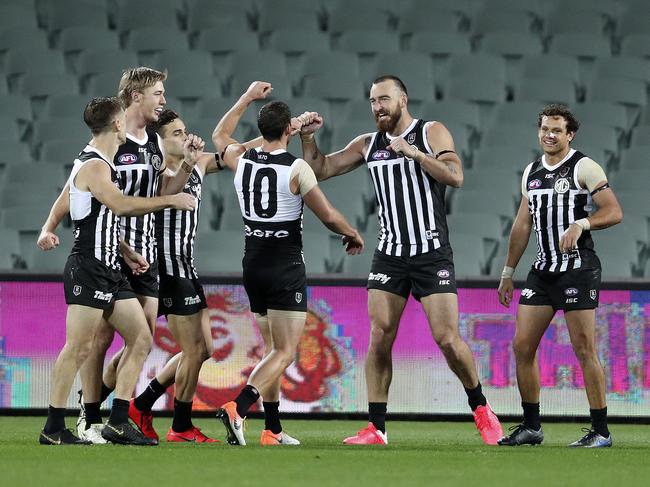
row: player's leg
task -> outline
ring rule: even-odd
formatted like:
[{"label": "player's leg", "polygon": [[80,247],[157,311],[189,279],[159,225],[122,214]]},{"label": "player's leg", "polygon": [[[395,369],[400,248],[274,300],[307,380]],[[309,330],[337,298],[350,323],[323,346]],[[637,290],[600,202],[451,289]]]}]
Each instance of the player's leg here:
[{"label": "player's leg", "polygon": [[40,444],[88,444],[78,439],[65,429],[65,410],[69,394],[77,372],[89,354],[95,332],[101,319],[104,310],[76,304],[70,304],[67,311],[66,322],[66,342],[58,356],[53,368],[47,421],[39,439]]},{"label": "player's leg", "polygon": [[153,339],[145,317],[143,309],[137,299],[131,298],[116,301],[112,311],[106,314],[107,320],[123,338],[125,343],[124,350],[116,371],[116,379],[115,396],[109,419],[102,432],[105,439],[112,442],[142,445],[149,445],[158,444],[155,440],[148,438],[132,427],[128,420],[129,401],[135,387],[140,372],[151,347]]},{"label": "player's leg", "polygon": [[586,391],[589,404],[592,427],[591,431],[581,439],[571,444],[571,446],[611,446],[612,442],[607,423],[606,390],[606,381],[604,369],[598,357],[595,333],[595,309],[584,309],[564,312],[572,345],[581,367],[583,373]]},{"label": "player's leg", "polygon": [[553,307],[549,305],[529,305],[519,304],[517,314],[515,335],[513,339],[513,351],[515,356],[517,381],[522,403],[524,421],[509,435],[500,440],[499,444],[505,446],[516,446],[522,444],[540,444],[543,439],[540,417],[540,378],[536,355],[539,344],[555,313]]}]

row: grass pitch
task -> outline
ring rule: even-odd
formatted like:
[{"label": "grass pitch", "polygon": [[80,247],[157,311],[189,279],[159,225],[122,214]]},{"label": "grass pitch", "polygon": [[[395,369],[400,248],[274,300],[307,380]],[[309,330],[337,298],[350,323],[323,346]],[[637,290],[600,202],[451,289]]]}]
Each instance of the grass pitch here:
[{"label": "grass pitch", "polygon": [[[158,447],[128,447],[113,445],[82,447],[41,446],[36,442],[45,418],[0,417],[0,486],[55,485],[67,486],[203,486],[328,486],[345,487],[428,486],[589,486],[612,485],[623,487],[650,485],[650,425],[613,425],[614,448],[608,449],[569,449],[565,445],[583,435],[578,424],[544,424],[546,438],[543,446],[510,448],[484,446],[472,423],[414,422],[390,421],[388,427],[390,445],[386,447],[353,447],[341,445],[341,440],[364,426],[362,421],[283,420],[284,429],[304,443],[296,447],[260,447],[258,443],[263,421],[248,421],[246,435],[249,447],[233,447],[226,444],[207,445],[167,443],[163,440]],[[194,422],[209,436],[224,439],[222,424],[216,420],[200,418]],[[158,418],[154,424],[163,437],[171,422],[171,418]],[[74,426],[75,418],[67,418],[68,426]]]}]

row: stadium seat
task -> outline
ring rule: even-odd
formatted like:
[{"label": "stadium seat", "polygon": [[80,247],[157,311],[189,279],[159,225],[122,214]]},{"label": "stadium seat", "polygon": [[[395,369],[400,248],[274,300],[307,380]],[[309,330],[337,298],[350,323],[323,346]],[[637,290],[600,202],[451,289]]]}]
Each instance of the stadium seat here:
[{"label": "stadium seat", "polygon": [[61,52],[48,49],[28,49],[16,48],[7,52],[4,67],[4,74],[9,75],[28,73],[65,73],[64,59]]},{"label": "stadium seat", "polygon": [[4,209],[0,210],[0,228],[2,228],[19,231],[30,231],[35,232],[40,230],[48,215],[49,211],[49,207],[35,207],[30,205],[26,207],[17,207]]},{"label": "stadium seat", "polygon": [[540,55],[543,51],[542,43],[540,39],[532,36],[528,33],[506,32],[489,32],[483,36],[480,42],[480,51],[510,57],[516,57]]},{"label": "stadium seat", "polygon": [[365,95],[365,88],[357,76],[342,72],[338,74],[317,75],[307,77],[304,82],[304,88],[303,95],[315,97],[318,96],[328,100],[344,100],[357,99]]},{"label": "stadium seat", "polygon": [[616,56],[611,58],[599,59],[595,61],[593,72],[595,78],[603,77],[608,78],[620,78],[633,80],[637,80],[645,82],[650,78],[650,61],[639,57],[623,56]]},{"label": "stadium seat", "polygon": [[383,33],[388,31],[390,18],[387,13],[378,9],[373,9],[369,10],[361,8],[349,3],[330,12],[327,19],[327,31],[331,34],[336,34],[362,28],[366,26],[369,30],[378,34]]},{"label": "stadium seat", "polygon": [[0,4],[0,28],[18,25],[22,25],[28,27],[37,27],[37,19],[34,5],[27,2],[20,2],[22,3]]},{"label": "stadium seat", "polygon": [[493,104],[505,102],[506,96],[506,88],[505,83],[495,77],[489,80],[484,79],[482,83],[476,83],[476,77],[472,76],[454,76],[448,78],[444,89],[444,98],[451,100],[461,100],[482,103]]},{"label": "stadium seat", "polygon": [[47,27],[50,32],[55,32],[67,28],[80,26],[93,27],[102,30],[108,30],[108,18],[107,7],[105,3],[103,5],[98,2],[92,5],[88,3],[82,3],[72,0],[60,0],[55,1],[51,1],[47,10],[47,17],[45,20]]},{"label": "stadium seat", "polygon": [[[263,80],[270,82],[273,87],[273,91],[267,96],[266,101],[275,100],[286,100],[293,97],[291,81],[289,77],[285,75],[283,77],[282,75],[267,73]],[[249,77],[241,77],[237,75],[231,79],[229,92],[234,102],[236,98],[243,94],[250,85],[253,79]]]},{"label": "stadium seat", "polygon": [[295,26],[301,26],[299,28],[314,31],[321,31],[318,15],[316,13],[307,11],[296,11],[287,16],[287,12],[275,9],[271,3],[267,3],[268,8],[258,17],[257,30],[262,34],[270,33],[278,29],[290,29]]},{"label": "stadium seat", "polygon": [[[303,231],[302,239],[303,243],[303,250],[306,272],[309,274],[323,274],[328,272],[330,264],[330,240],[328,230],[324,228],[322,232],[315,232]],[[305,208],[306,213],[311,210]]]},{"label": "stadium seat", "polygon": [[[650,182],[650,165],[645,168],[633,170],[622,169],[609,177],[616,192],[637,191],[647,189]],[[647,212],[650,216],[650,205]],[[650,196],[647,201],[650,203]]]},{"label": "stadium seat", "polygon": [[553,78],[558,79],[567,79],[572,81],[577,84],[580,78],[579,63],[577,57],[556,53],[554,54],[543,54],[535,56],[527,56],[522,59],[521,76],[525,78],[548,77],[548,65],[554,65]]},{"label": "stadium seat", "polygon": [[19,124],[17,120],[12,117],[8,117],[3,114],[0,114],[0,139],[4,141],[5,140],[13,142],[18,142],[21,140],[23,131],[19,128]]},{"label": "stadium seat", "polygon": [[485,250],[482,242],[477,242],[476,234],[462,234],[457,232],[450,235],[450,242],[455,255],[454,264],[455,276],[457,280],[470,277],[480,276],[487,265],[487,260],[485,256]]},{"label": "stadium seat", "polygon": [[470,18],[475,11],[476,3],[471,0],[411,0],[408,4],[413,10],[422,14],[426,14],[430,12],[435,12],[441,10],[445,10],[454,12],[466,18]]},{"label": "stadium seat", "polygon": [[[605,30],[606,24],[606,19],[601,13],[582,10],[575,10],[570,6],[562,5],[557,10],[550,13],[545,22],[545,33],[550,36],[561,34],[572,34],[579,31],[582,34],[589,34],[597,36],[602,36]],[[579,29],[575,27],[579,25]]]},{"label": "stadium seat", "polygon": [[543,102],[535,101],[514,101],[516,102],[506,103],[495,106],[492,119],[489,123],[511,123],[520,124],[536,128],[538,115],[544,106]]},{"label": "stadium seat", "polygon": [[621,50],[620,55],[625,56],[646,57],[650,56],[650,34],[645,33],[645,29],[643,33],[629,34],[624,35],[621,41]]},{"label": "stadium seat", "polygon": [[[225,27],[223,28],[206,28],[201,30],[197,35],[194,44],[195,49],[209,52],[213,54],[227,54],[236,51],[242,51],[247,52],[260,50],[257,35],[242,35],[241,30],[234,27]],[[228,67],[221,64],[215,64],[217,71],[221,74],[231,74],[224,72]]]},{"label": "stadium seat", "polygon": [[641,35],[645,35],[649,32],[647,27],[650,20],[650,10],[640,11],[635,9],[631,9],[621,17],[617,24],[617,31],[619,35],[625,35],[625,36],[641,34]]},{"label": "stadium seat", "polygon": [[607,57],[611,56],[611,43],[605,36],[589,33],[575,32],[575,24],[571,33],[560,33],[553,36],[550,41],[548,52],[552,54],[572,55],[581,58],[594,59],[600,57]]},{"label": "stadium seat", "polygon": [[530,36],[533,32],[533,23],[534,19],[530,14],[520,11],[514,11],[510,8],[506,10],[494,10],[490,3],[487,8],[478,12],[475,17],[472,23],[471,30],[473,35],[484,35],[496,33],[504,33],[521,34]]},{"label": "stadium seat", "polygon": [[54,164],[58,163],[61,167],[66,166],[72,166],[75,159],[91,137],[91,133],[87,132],[82,136],[71,137],[67,134],[63,137],[45,140],[40,147],[39,156],[39,160]]},{"label": "stadium seat", "polygon": [[255,80],[268,80],[274,78],[286,78],[288,74],[285,55],[279,52],[263,51],[257,51],[236,51],[232,53],[231,58],[230,72],[242,79],[248,79],[249,83]]},{"label": "stadium seat", "polygon": [[45,31],[39,29],[35,26],[27,26],[23,24],[2,26],[0,23],[0,52],[9,50],[18,49],[43,50],[47,49],[49,44]]},{"label": "stadium seat", "polygon": [[201,270],[202,275],[208,274],[225,273],[229,273],[241,275],[242,269],[242,264],[244,240],[244,234],[242,230],[223,230],[221,231],[203,232],[197,233],[195,248],[195,260],[197,268]]},{"label": "stadium seat", "polygon": [[41,118],[49,118],[53,119],[58,117],[69,118],[82,118],[84,110],[90,99],[87,95],[61,95],[59,96],[53,96],[49,97],[44,106]]},{"label": "stadium seat", "polygon": [[308,51],[304,56],[301,64],[301,68],[298,74],[302,77],[316,75],[330,75],[334,76],[338,73],[350,76],[350,75],[359,76],[359,61],[356,55],[349,53],[333,52],[325,51],[321,52],[313,51]]},{"label": "stadium seat", "polygon": [[465,125],[478,132],[481,126],[479,107],[475,104],[470,102],[455,100],[444,100],[442,101],[431,101],[423,103],[419,110],[420,117],[427,120],[437,120],[444,124],[452,123]]},{"label": "stadium seat", "polygon": [[18,82],[18,92],[24,95],[32,97],[39,97],[55,95],[59,95],[78,94],[78,88],[77,79],[73,76],[69,74],[45,73],[25,73]]},{"label": "stadium seat", "polygon": [[[646,146],[633,146],[622,152],[620,162],[621,170],[632,171],[641,170],[645,170],[650,167],[650,147]],[[647,213],[650,215],[650,208]]]},{"label": "stadium seat", "polygon": [[350,52],[365,55],[374,55],[379,52],[386,53],[396,53],[400,51],[400,41],[397,34],[387,33],[382,34],[381,43],[377,43],[377,33],[366,30],[362,31],[350,30],[340,34],[334,44],[334,50],[345,52]]},{"label": "stadium seat", "polygon": [[[149,2],[129,2],[128,4],[119,9],[115,16],[115,25],[117,30],[122,33],[127,32],[131,34],[139,31],[148,32],[154,35],[161,43],[165,43],[163,34],[156,35],[156,30],[167,32],[171,37],[178,32],[180,27],[179,16],[175,9],[168,7],[153,4]],[[139,41],[145,43],[143,36],[138,36]],[[160,48],[174,48],[166,44]]]},{"label": "stadium seat", "polygon": [[424,11],[419,8],[408,8],[399,12],[398,17],[398,31],[402,34],[433,31],[438,32],[458,32],[463,18],[456,12],[444,9],[436,10],[428,10]]},{"label": "stadium seat", "polygon": [[499,215],[489,213],[485,211],[479,211],[477,212],[455,212],[447,216],[447,221],[450,234],[452,238],[456,233],[463,234],[473,234],[485,238],[493,239],[499,241],[503,238],[504,234],[507,229],[507,223],[511,219],[505,219]]},{"label": "stadium seat", "polygon": [[29,164],[33,162],[33,158],[30,153],[29,148],[27,145],[21,142],[15,142],[3,141],[2,146],[3,150],[0,153],[0,166],[19,165]]},{"label": "stadium seat", "polygon": [[650,125],[638,125],[633,128],[631,133],[630,146],[633,147],[643,147],[644,149],[650,147]]},{"label": "stadium seat", "polygon": [[596,101],[573,105],[572,109],[578,120],[590,123],[595,123],[599,125],[614,127],[622,132],[630,129],[630,123],[626,109],[624,105],[608,102],[594,102]]},{"label": "stadium seat", "polygon": [[136,51],[141,54],[144,53],[159,52],[165,50],[170,50],[177,51],[190,49],[187,36],[182,32],[168,29],[164,27],[149,26],[147,27],[139,27],[129,32],[126,40],[125,47],[130,50]]},{"label": "stadium seat", "polygon": [[465,55],[471,52],[470,38],[465,34],[454,32],[415,32],[411,37],[409,41],[409,50],[413,52],[425,53],[438,57],[443,57],[451,55]]},{"label": "stadium seat", "polygon": [[21,121],[28,121],[33,118],[30,100],[25,96],[18,94],[14,94],[10,95],[0,95],[0,106],[2,106],[2,115],[8,117]]},{"label": "stadium seat", "polygon": [[[342,273],[350,277],[356,277],[366,279],[370,271],[376,245],[377,245],[377,235],[370,233],[364,233],[363,235],[365,246],[364,252],[359,255],[350,256],[344,253],[342,255]],[[332,260],[336,260],[334,256]]]},{"label": "stadium seat", "polygon": [[587,91],[586,98],[589,101],[611,102],[634,106],[644,106],[647,102],[647,95],[645,81],[615,78],[596,77]]},{"label": "stadium seat", "polygon": [[586,145],[593,148],[597,148],[617,154],[619,146],[618,135],[615,129],[611,127],[598,125],[598,124],[589,122],[581,126],[575,138],[575,145]]},{"label": "stadium seat", "polygon": [[75,116],[66,118],[62,117],[46,118],[40,119],[34,122],[32,140],[33,145],[39,145],[48,140],[55,140],[62,137],[69,139],[90,140],[90,133],[81,116]]},{"label": "stadium seat", "polygon": [[60,188],[52,185],[45,181],[43,183],[35,182],[38,176],[34,174],[31,174],[33,181],[17,183],[6,184],[0,196],[0,208],[8,208],[34,206],[42,206],[46,208],[50,206],[60,193]]},{"label": "stadium seat", "polygon": [[[308,51],[326,52],[330,50],[330,37],[324,32],[310,30],[301,27],[299,28],[286,28],[276,29],[269,33],[266,40],[262,44],[263,49],[267,49],[271,51],[282,52],[286,54],[296,54]],[[308,42],[296,42],[296,39],[308,39]]]},{"label": "stadium seat", "polygon": [[[513,218],[516,213],[515,199],[514,193],[520,195],[520,186],[518,185],[511,188],[503,188],[503,191],[499,192],[484,189],[478,190],[463,190],[455,192],[451,205],[452,213],[471,213],[486,209],[488,206],[490,212],[507,218]],[[518,207],[520,196],[516,200]]]},{"label": "stadium seat", "polygon": [[187,26],[189,32],[195,32],[208,28],[235,28],[246,31],[251,30],[248,15],[253,13],[254,8],[253,1],[249,0],[191,0],[187,2],[188,7]]},{"label": "stadium seat", "polygon": [[[428,54],[420,52],[404,51],[398,56],[391,54],[386,54],[378,53],[374,60],[370,61],[368,66],[362,70],[362,79],[368,83],[370,83],[379,76],[385,75],[389,72],[399,73],[400,78],[408,79],[421,78],[432,84],[434,80],[433,63],[431,58]],[[407,83],[407,89],[409,88]]]},{"label": "stadium seat", "polygon": [[576,93],[576,86],[571,80],[552,77],[539,78],[541,77],[528,77],[520,80],[515,89],[514,99],[517,101],[522,101],[539,102],[540,104],[557,103],[561,103],[567,105],[571,105],[575,103],[577,98]]},{"label": "stadium seat", "polygon": [[464,171],[464,175],[463,190],[478,190],[486,188],[495,188],[504,186],[508,188],[517,187],[521,179],[518,174],[507,167],[491,167],[481,166],[474,169],[468,169]]},{"label": "stadium seat", "polygon": [[[515,270],[514,277],[513,275],[515,281],[525,281],[533,263],[534,263],[537,257],[537,246],[534,234],[531,232],[528,244]],[[503,268],[505,264],[508,248],[508,240],[504,239],[501,243],[496,254],[490,263],[490,271],[489,275],[495,277],[500,277]]]},{"label": "stadium seat", "polygon": [[624,219],[629,215],[633,215],[647,217],[650,213],[648,210],[649,199],[647,190],[638,191],[640,190],[630,190],[617,192],[615,187],[614,190],[624,213]]},{"label": "stadium seat", "polygon": [[[70,27],[63,29],[60,33],[56,44],[57,48],[67,53],[92,49],[119,49],[119,39],[116,33],[107,29],[103,30],[96,27],[82,25]],[[103,58],[102,61],[108,62],[109,58]]]},{"label": "stadium seat", "polygon": [[500,168],[509,168],[517,173],[521,176],[526,166],[536,158],[539,150],[539,146],[534,136],[535,143],[523,144],[501,144],[498,139],[494,142],[484,138],[481,145],[474,154],[472,161],[473,167]]},{"label": "stadium seat", "polygon": [[620,15],[625,9],[628,3],[631,3],[627,0],[622,3],[615,0],[572,0],[569,8],[579,11],[586,11],[598,13],[602,15],[615,17]]},{"label": "stadium seat", "polygon": [[154,67],[160,70],[167,70],[169,78],[174,77],[181,77],[186,78],[189,76],[202,78],[204,77],[209,78],[215,75],[212,60],[212,58],[209,53],[200,51],[187,51],[174,49],[159,52]]},{"label": "stadium seat", "polygon": [[2,246],[0,246],[0,270],[9,270],[14,269],[25,263],[21,254],[19,233],[17,230],[0,227],[0,241],[2,242]]},{"label": "stadium seat", "polygon": [[[325,126],[335,123],[339,119],[333,119],[331,113],[329,103],[325,100],[319,97],[298,97],[286,100],[286,101],[290,108],[293,116],[299,115],[306,111],[314,111],[320,114],[324,119]],[[366,101],[366,116],[370,117],[369,113],[368,104]],[[357,101],[351,101],[347,104],[352,104],[357,103]],[[356,118],[356,115],[350,118]]]},{"label": "stadium seat", "polygon": [[138,57],[134,51],[122,50],[118,48],[90,47],[80,53],[77,63],[77,74],[81,77],[99,73],[109,73],[119,76],[125,69],[133,67],[139,66]]},{"label": "stadium seat", "polygon": [[51,165],[32,163],[33,164],[15,165],[10,165],[5,168],[2,183],[6,191],[13,186],[18,185],[26,186],[31,185],[36,188],[43,189],[51,188],[55,192],[64,186],[66,176],[64,168]]}]

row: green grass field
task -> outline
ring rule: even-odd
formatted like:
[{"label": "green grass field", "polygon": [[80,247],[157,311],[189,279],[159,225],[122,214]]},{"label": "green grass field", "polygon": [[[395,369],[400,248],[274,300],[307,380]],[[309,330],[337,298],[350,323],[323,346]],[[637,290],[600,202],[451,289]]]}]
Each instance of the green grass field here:
[{"label": "green grass field", "polygon": [[[133,485],[190,487],[196,485],[229,486],[318,486],[323,485],[364,487],[369,486],[504,486],[589,486],[614,485],[621,487],[650,485],[650,425],[613,425],[614,448],[591,450],[566,448],[566,444],[582,435],[579,424],[548,424],[544,425],[546,440],[542,446],[509,449],[483,446],[472,423],[416,422],[389,422],[389,443],[387,447],[349,447],[341,444],[341,439],[363,426],[363,422],[289,420],[282,422],[286,431],[299,438],[304,444],[297,447],[260,447],[258,443],[263,423],[257,419],[247,423],[247,436],[250,446],[234,447],[225,444],[207,445],[162,443],[157,447],[128,447],[113,445],[78,447],[39,446],[37,442],[38,434],[44,423],[44,418],[0,417],[0,465],[4,466],[0,479],[1,486],[41,485],[82,486],[100,485],[125,486]],[[216,420],[201,418],[194,422],[209,436],[223,438],[223,428]],[[159,433],[167,431],[171,418],[160,418],[154,423]],[[74,418],[67,418],[68,426],[74,425]]]}]

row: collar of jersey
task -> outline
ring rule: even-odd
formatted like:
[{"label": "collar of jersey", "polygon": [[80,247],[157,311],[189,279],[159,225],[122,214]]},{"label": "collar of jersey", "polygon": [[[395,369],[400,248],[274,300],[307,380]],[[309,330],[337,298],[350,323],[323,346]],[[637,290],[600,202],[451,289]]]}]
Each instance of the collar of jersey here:
[{"label": "collar of jersey", "polygon": [[83,150],[83,152],[93,152],[97,153],[100,157],[112,167],[114,167],[112,163],[112,161],[110,161],[108,157],[95,147],[90,145],[91,144],[87,144],[87,145]]},{"label": "collar of jersey", "polygon": [[576,153],[575,149],[570,149],[570,150],[563,160],[561,161],[557,164],[553,166],[550,166],[546,161],[546,156],[542,154],[542,163],[543,167],[549,171],[554,171],[559,168]]},{"label": "collar of jersey", "polygon": [[145,145],[148,141],[148,134],[145,129],[145,136],[143,139],[139,139],[134,135],[130,133],[126,133],[127,138],[128,138],[140,145]]},{"label": "collar of jersey", "polygon": [[[281,153],[285,153],[288,151],[285,149],[276,149],[276,150],[269,152],[266,153],[273,155],[283,154]],[[258,152],[265,152],[267,151],[263,151],[261,148],[261,146],[260,146],[255,149],[257,153]]]},{"label": "collar of jersey", "polygon": [[411,131],[417,123],[419,119],[413,119],[412,123],[403,131],[403,133],[397,136],[391,136],[390,134],[386,133],[386,137],[387,137],[389,141],[391,141],[398,137],[403,137]]}]

